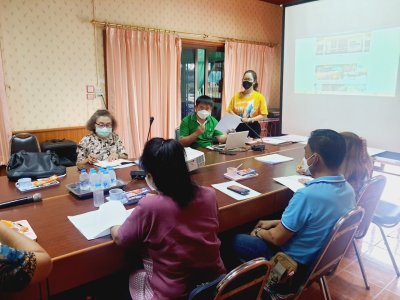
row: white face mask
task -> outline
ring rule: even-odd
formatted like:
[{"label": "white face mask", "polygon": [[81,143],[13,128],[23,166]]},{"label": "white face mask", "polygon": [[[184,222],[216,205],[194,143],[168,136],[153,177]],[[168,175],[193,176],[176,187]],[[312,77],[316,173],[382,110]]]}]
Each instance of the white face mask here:
[{"label": "white face mask", "polygon": [[210,116],[211,113],[209,111],[205,110],[199,110],[201,111],[197,111],[197,115],[199,118],[204,120],[205,119],[209,116]]},{"label": "white face mask", "polygon": [[303,161],[303,167],[304,171],[303,171],[305,175],[310,176],[312,176],[310,169],[310,168],[312,165],[309,166],[308,164],[308,160],[314,156],[314,154],[312,154],[307,160],[304,156]]},{"label": "white face mask", "polygon": [[153,178],[149,178],[149,175],[146,175],[145,179],[146,183],[150,189],[150,190],[155,191],[157,191],[157,188],[156,188],[152,179]]}]

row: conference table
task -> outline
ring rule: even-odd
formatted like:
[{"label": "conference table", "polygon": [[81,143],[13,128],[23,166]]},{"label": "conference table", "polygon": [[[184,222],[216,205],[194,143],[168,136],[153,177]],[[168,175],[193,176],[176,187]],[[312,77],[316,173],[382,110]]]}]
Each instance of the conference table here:
[{"label": "conference table", "polygon": [[[46,299],[51,296],[119,271],[124,268],[124,249],[116,246],[109,235],[104,237],[89,241],[74,227],[67,217],[95,210],[92,199],[80,200],[68,192],[64,185],[79,181],[79,173],[77,167],[69,167],[65,178],[61,180],[60,185],[41,190],[43,201],[0,210],[0,219],[17,220],[27,219],[36,233],[38,242],[51,256],[53,263],[53,269],[46,281],[30,286],[22,292],[0,297],[14,299]],[[238,201],[219,191],[216,191],[219,210],[220,233],[255,220],[267,215],[282,212],[293,194],[289,189],[273,180],[274,177],[294,175],[297,163],[304,157],[304,144],[295,143],[284,146],[275,146],[267,145],[266,150],[262,152],[251,151],[239,152],[233,156],[220,154],[217,152],[204,149],[206,165],[192,172],[192,179],[199,185],[207,186],[228,181],[223,175],[229,167],[235,167],[241,164],[241,168],[255,168],[260,175],[240,182],[246,186],[262,194],[246,200]],[[0,202],[6,201],[33,194],[33,192],[23,194],[16,189],[14,182],[9,182],[6,176],[1,176],[0,181]],[[146,186],[145,180],[131,180],[129,171],[137,169],[136,166],[116,170],[118,178],[128,182],[124,190],[131,190]],[[272,165],[260,162],[254,157],[266,155],[273,153],[277,153],[294,158],[288,162]]]}]

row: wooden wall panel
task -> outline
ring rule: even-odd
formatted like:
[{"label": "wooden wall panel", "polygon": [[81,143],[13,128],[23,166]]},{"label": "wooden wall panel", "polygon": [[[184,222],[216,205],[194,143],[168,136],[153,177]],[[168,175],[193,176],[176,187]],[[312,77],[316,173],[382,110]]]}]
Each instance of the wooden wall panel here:
[{"label": "wooden wall panel", "polygon": [[79,126],[77,127],[56,128],[44,129],[32,130],[16,131],[12,134],[21,133],[30,133],[35,135],[40,143],[41,143],[47,140],[56,139],[68,139],[76,142],[77,144],[83,137],[90,132],[83,126]]}]

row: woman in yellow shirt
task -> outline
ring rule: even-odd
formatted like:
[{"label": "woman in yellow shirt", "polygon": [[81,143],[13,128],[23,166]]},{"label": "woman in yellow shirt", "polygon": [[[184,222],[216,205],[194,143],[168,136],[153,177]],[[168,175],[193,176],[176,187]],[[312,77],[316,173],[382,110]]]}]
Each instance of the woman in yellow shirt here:
[{"label": "woman in yellow shirt", "polygon": [[243,74],[242,84],[244,91],[235,93],[231,100],[227,109],[227,112],[240,116],[243,123],[236,128],[236,131],[249,131],[249,137],[257,138],[261,131],[261,125],[257,122],[266,118],[268,113],[265,97],[259,92],[257,90],[258,85],[256,72],[252,70],[248,70]]}]

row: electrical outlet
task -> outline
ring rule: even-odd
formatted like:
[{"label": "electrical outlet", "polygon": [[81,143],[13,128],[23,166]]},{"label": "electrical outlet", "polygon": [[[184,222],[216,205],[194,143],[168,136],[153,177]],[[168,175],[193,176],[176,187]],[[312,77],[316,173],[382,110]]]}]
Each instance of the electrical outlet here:
[{"label": "electrical outlet", "polygon": [[96,97],[103,96],[103,91],[101,87],[95,87],[95,93]]}]

